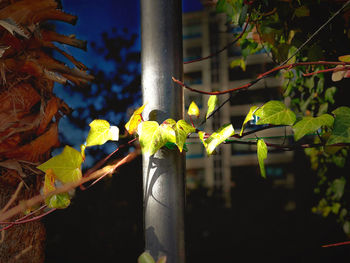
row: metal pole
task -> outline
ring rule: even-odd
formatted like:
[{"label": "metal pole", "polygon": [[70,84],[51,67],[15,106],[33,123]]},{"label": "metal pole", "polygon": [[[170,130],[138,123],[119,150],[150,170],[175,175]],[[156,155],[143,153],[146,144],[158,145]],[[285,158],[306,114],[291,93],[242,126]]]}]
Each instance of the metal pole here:
[{"label": "metal pole", "polygon": [[[148,104],[143,113],[144,120],[154,120],[160,123],[169,117],[178,120],[183,118],[183,91],[173,84],[171,77],[183,79],[182,56],[182,0],[141,0],[141,30],[142,50],[141,54],[142,70],[142,82],[143,102]],[[145,239],[145,249],[156,259],[163,255],[167,255],[167,263],[185,263],[184,235],[184,201],[185,197],[184,184],[185,165],[184,154],[180,154],[178,150],[162,149],[151,157],[143,156],[144,215]]]}]

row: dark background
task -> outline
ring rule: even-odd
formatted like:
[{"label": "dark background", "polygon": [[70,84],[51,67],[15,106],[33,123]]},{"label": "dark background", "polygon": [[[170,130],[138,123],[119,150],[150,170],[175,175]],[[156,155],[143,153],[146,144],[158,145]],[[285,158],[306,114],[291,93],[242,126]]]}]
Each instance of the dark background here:
[{"label": "dark background", "polygon": [[[296,188],[288,191],[274,187],[271,180],[265,180],[249,170],[243,170],[238,179],[237,186],[232,191],[232,209],[223,208],[222,201],[214,196],[209,197],[206,189],[200,188],[187,193],[186,228],[186,244],[187,262],[324,262],[348,262],[350,254],[350,245],[330,248],[321,248],[325,244],[343,241],[347,239],[340,226],[336,222],[336,218],[331,216],[326,219],[311,213],[311,207],[317,202],[313,192],[315,178],[308,161],[302,153],[297,153],[292,168],[296,175]],[[144,245],[143,236],[142,185],[141,156],[130,163],[124,166],[112,177],[106,178],[87,191],[82,192],[78,189],[70,207],[49,215],[44,219],[47,229],[46,263],[67,262],[136,262],[137,258],[143,251]],[[129,52],[138,52],[140,48],[140,31],[139,0],[119,1],[107,0],[101,1],[80,0],[62,1],[64,10],[80,17],[75,27],[57,24],[58,32],[68,34],[75,33],[77,37],[88,41],[88,52],[65,48],[94,71],[114,72],[115,61],[107,60],[91,45],[94,41],[98,47],[104,44],[101,36],[104,31],[111,35],[114,27],[119,32],[127,27],[129,35],[137,34],[133,45],[129,48]],[[70,123],[71,119],[67,118],[60,126],[63,140],[76,146],[82,143],[87,131],[82,120],[80,128]],[[82,108],[88,103],[83,92],[72,93],[68,88],[56,87],[57,94],[65,99],[72,108]],[[296,209],[289,212],[283,211],[283,204],[291,194],[296,199]],[[184,11],[193,11],[201,7],[199,0],[184,0]],[[104,154],[113,150],[118,146],[110,143],[107,149],[101,147],[93,153],[97,159]],[[114,119],[112,115],[110,122],[120,124],[124,121],[123,117]],[[97,114],[91,106],[91,119]],[[103,107],[115,107],[118,112],[118,106],[103,105]]]}]

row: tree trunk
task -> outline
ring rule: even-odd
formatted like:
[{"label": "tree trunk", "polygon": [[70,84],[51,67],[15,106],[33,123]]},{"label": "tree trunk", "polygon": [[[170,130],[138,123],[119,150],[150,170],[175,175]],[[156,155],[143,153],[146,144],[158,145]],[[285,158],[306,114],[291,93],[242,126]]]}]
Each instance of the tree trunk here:
[{"label": "tree trunk", "polygon": [[[0,214],[16,191],[20,183],[24,185],[19,191],[14,201],[7,209],[19,204],[23,200],[39,194],[44,180],[44,174],[35,167],[48,160],[53,149],[59,146],[58,133],[58,120],[70,111],[69,107],[52,93],[54,82],[65,84],[69,81],[78,85],[88,83],[93,77],[85,72],[86,67],[81,63],[55,46],[53,42],[61,43],[85,49],[86,43],[73,37],[61,35],[50,29],[53,27],[44,23],[48,20],[58,20],[69,23],[75,24],[77,17],[63,12],[59,3],[53,0],[33,0],[11,1],[2,0],[0,4]],[[0,262],[8,263],[12,262],[39,263],[44,262],[45,229],[42,223],[36,221],[30,223],[18,224],[0,233]],[[53,50],[60,53],[68,59],[76,68],[71,68],[50,56]],[[23,214],[15,218],[7,219],[11,222],[24,216]],[[36,211],[35,207],[27,208],[27,212]],[[8,224],[1,224],[0,228],[6,227]],[[41,215],[42,210],[34,215]]]}]

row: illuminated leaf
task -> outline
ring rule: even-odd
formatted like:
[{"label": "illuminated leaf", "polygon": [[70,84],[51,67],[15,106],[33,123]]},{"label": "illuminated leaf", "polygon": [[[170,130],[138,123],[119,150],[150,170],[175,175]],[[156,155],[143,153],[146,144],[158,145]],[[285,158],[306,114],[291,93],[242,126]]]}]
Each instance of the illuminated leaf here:
[{"label": "illuminated leaf", "polygon": [[244,71],[246,70],[246,66],[245,61],[243,58],[238,58],[240,59],[236,59],[232,61],[231,61],[230,66],[231,68],[238,67],[242,67],[240,68]]},{"label": "illuminated leaf", "polygon": [[119,137],[119,131],[118,127],[114,126],[110,126],[110,124],[105,120],[94,120],[89,124],[90,128],[90,130],[86,140],[86,147],[98,145],[102,145],[107,141],[109,140],[118,141]]},{"label": "illuminated leaf", "polygon": [[188,111],[188,115],[193,116],[199,117],[200,113],[199,109],[195,102],[193,101],[192,101],[189,107]]},{"label": "illuminated leaf", "polygon": [[139,139],[142,150],[145,153],[152,155],[155,153],[168,142],[172,143],[176,143],[176,136],[174,128],[176,123],[173,119],[169,119],[165,121],[160,125],[154,121],[146,121],[142,122],[139,126]]},{"label": "illuminated leaf", "polygon": [[145,104],[140,107],[134,112],[129,120],[126,124],[125,127],[129,134],[133,134],[136,131],[138,126],[142,119],[142,117],[141,115],[146,105],[147,104]]},{"label": "illuminated leaf", "polygon": [[267,157],[267,151],[268,153],[267,147],[263,139],[259,139],[257,142],[257,153],[258,159],[261,175],[264,178],[266,178],[266,173],[264,163],[264,161]]},{"label": "illuminated leaf", "polygon": [[184,144],[189,133],[195,132],[196,130],[194,127],[189,124],[184,120],[179,120],[176,124],[175,132],[176,138],[176,144],[179,149],[180,152],[182,152]]},{"label": "illuminated leaf", "polygon": [[296,116],[295,116],[294,112],[287,108],[282,102],[278,101],[272,100],[263,105],[263,106],[255,111],[254,115],[258,116],[260,118],[257,122],[258,125],[264,124],[283,125],[293,125],[296,120]]},{"label": "illuminated leaf", "polygon": [[80,146],[81,152],[81,154],[84,161],[85,159],[85,152],[86,146],[87,145],[83,144]]},{"label": "illuminated leaf", "polygon": [[217,146],[223,142],[228,138],[234,134],[234,129],[232,125],[233,124],[226,124],[220,128],[215,132],[208,138],[205,141],[206,145],[204,145],[206,148],[208,156],[209,155],[211,155]]},{"label": "illuminated leaf", "polygon": [[315,132],[316,131],[323,126],[332,127],[334,120],[334,119],[331,115],[327,114],[324,114],[318,117],[313,117],[309,116],[303,117],[303,119],[297,122],[293,127],[294,133],[294,137],[296,141],[300,139],[304,136],[309,133]]},{"label": "illuminated leaf", "polygon": [[45,202],[48,207],[53,208],[62,209],[67,208],[70,204],[70,198],[68,193],[61,193],[49,197],[45,199]]},{"label": "illuminated leaf", "polygon": [[155,262],[152,256],[147,252],[143,252],[138,258],[138,263],[155,263]]},{"label": "illuminated leaf", "polygon": [[[62,193],[54,195],[53,195],[46,198],[45,201],[46,205],[50,208],[64,209],[65,208],[69,206],[70,202],[70,198],[68,193]],[[56,190],[55,183],[55,174],[54,174],[52,169],[48,169],[45,175],[44,185],[43,190],[44,195],[46,195],[55,190]]]},{"label": "illuminated leaf", "polygon": [[249,111],[245,118],[244,122],[243,122],[240,134],[241,137],[242,135],[246,125],[249,121],[253,119],[253,116],[255,112],[258,107],[256,106],[252,106]]},{"label": "illuminated leaf", "polygon": [[328,145],[339,143],[350,143],[350,108],[345,106],[343,106],[336,109],[332,112],[335,116],[334,122],[333,129],[332,133],[327,142],[327,146]]},{"label": "illuminated leaf", "polygon": [[65,146],[62,153],[53,157],[44,163],[38,166],[37,168],[45,172],[49,169],[52,169],[53,173],[55,174],[57,179],[64,183],[74,182],[80,180],[82,176],[81,170],[81,166],[83,159],[81,153],[69,146]]},{"label": "illuminated leaf", "polygon": [[55,182],[55,177],[54,173],[52,169],[48,169],[45,174],[44,184],[43,191],[44,195],[48,194],[50,192],[54,191],[56,189],[54,184]]},{"label": "illuminated leaf", "polygon": [[203,144],[206,149],[207,145],[207,144],[205,140],[205,132],[201,131],[197,133],[199,134],[198,135]]},{"label": "illuminated leaf", "polygon": [[152,137],[156,130],[158,129],[159,125],[157,122],[153,121],[144,121],[143,123],[142,121],[138,127],[139,140],[141,148],[144,154],[145,153],[150,153],[150,149],[152,141],[151,140]]},{"label": "illuminated leaf", "polygon": [[[336,82],[342,80],[344,77],[346,72],[344,70],[342,71],[334,71],[332,74],[332,81]],[[334,68],[343,68],[344,66],[342,65],[338,65]]]},{"label": "illuminated leaf", "polygon": [[339,56],[338,59],[339,61],[346,62],[350,62],[350,55],[342,55],[344,56]]},{"label": "illuminated leaf", "polygon": [[215,95],[211,95],[208,100],[208,108],[206,116],[206,120],[209,116],[215,109],[218,104],[218,97]]}]

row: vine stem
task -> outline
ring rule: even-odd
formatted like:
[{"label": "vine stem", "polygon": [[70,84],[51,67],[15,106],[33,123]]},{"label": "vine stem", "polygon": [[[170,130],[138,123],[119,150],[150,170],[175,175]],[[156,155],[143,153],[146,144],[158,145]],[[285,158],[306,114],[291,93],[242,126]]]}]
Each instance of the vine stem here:
[{"label": "vine stem", "polygon": [[341,68],[335,68],[320,70],[313,72],[307,73],[303,73],[303,76],[306,77],[322,73],[332,72],[345,71],[350,70],[350,67],[347,67],[345,66]]},{"label": "vine stem", "polygon": [[31,198],[23,201],[18,205],[14,207],[3,213],[0,213],[0,222],[3,222],[8,219],[22,212],[26,209],[44,201],[45,199],[54,195],[66,192],[75,188],[82,184],[108,174],[113,174],[117,168],[129,162],[134,159],[139,155],[140,151],[136,149],[136,151],[130,153],[120,160],[113,162],[109,165],[93,172],[88,176],[83,177],[78,181],[65,184],[61,187],[60,187],[53,191],[44,195],[38,195]]},{"label": "vine stem", "polygon": [[346,242],[331,243],[333,244],[322,245],[323,248],[332,247],[346,245],[350,245],[350,241],[345,241]]},{"label": "vine stem", "polygon": [[192,88],[181,81],[172,76],[173,81],[178,84],[182,87],[194,92],[207,95],[221,95],[238,91],[244,89],[246,89],[253,85],[257,82],[264,78],[265,78],[274,73],[281,70],[286,69],[288,70],[292,68],[301,66],[320,65],[350,65],[350,62],[336,62],[320,61],[317,61],[313,62],[299,62],[291,64],[279,66],[259,75],[256,79],[242,86],[222,91],[214,91],[210,92],[208,91],[204,91]]}]

